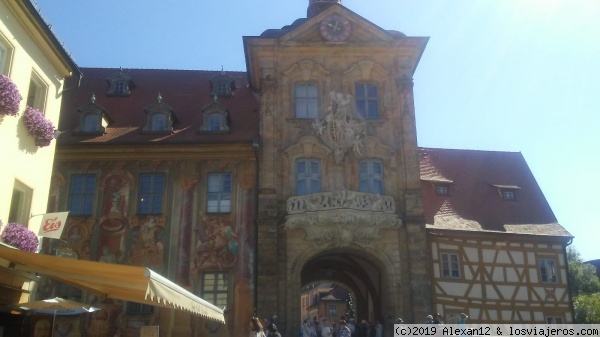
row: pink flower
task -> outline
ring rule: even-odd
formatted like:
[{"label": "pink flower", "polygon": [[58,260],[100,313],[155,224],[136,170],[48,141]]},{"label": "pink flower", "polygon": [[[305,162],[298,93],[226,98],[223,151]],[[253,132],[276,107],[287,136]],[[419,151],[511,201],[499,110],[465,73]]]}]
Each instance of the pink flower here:
[{"label": "pink flower", "polygon": [[12,116],[16,116],[19,110],[19,106],[22,99],[17,87],[12,80],[8,77],[4,75],[0,75],[0,114]]},{"label": "pink flower", "polygon": [[30,135],[34,137],[36,145],[39,147],[44,147],[49,145],[54,137],[55,128],[51,121],[45,118],[42,112],[36,109],[32,108],[28,106],[23,116],[23,120],[28,131]]}]

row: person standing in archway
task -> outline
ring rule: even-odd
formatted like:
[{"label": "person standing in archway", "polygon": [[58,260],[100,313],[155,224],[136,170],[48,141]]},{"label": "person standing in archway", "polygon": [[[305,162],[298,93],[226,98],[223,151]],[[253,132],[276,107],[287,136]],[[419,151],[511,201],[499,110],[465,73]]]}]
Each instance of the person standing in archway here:
[{"label": "person standing in archway", "polygon": [[345,320],[341,320],[338,322],[339,328],[339,332],[338,337],[351,337],[351,332],[349,328],[348,328]]}]

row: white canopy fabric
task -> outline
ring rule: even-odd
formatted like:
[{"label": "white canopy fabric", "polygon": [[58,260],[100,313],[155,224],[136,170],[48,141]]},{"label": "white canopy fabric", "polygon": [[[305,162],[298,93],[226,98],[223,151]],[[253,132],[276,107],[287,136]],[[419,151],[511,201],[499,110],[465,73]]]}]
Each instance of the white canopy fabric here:
[{"label": "white canopy fabric", "polygon": [[54,279],[106,297],[186,311],[199,316],[225,324],[223,310],[198,297],[176,284],[148,268],[79,260],[26,252],[0,245],[0,266],[14,269],[42,274]]}]

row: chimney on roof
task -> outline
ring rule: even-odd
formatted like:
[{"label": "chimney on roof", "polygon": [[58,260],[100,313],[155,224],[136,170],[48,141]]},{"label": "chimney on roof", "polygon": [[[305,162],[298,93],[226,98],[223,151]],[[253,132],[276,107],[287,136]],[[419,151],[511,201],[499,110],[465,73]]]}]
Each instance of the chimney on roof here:
[{"label": "chimney on roof", "polygon": [[309,5],[307,11],[307,17],[310,18],[318,14],[324,10],[328,8],[334,4],[341,4],[342,0],[309,0]]}]

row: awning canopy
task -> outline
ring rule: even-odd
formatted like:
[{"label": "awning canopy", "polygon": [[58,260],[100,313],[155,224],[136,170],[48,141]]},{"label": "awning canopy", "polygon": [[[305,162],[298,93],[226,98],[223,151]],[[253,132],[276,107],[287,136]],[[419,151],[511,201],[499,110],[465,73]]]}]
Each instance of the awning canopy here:
[{"label": "awning canopy", "polygon": [[176,284],[148,268],[64,258],[49,255],[30,253],[0,245],[0,266],[9,266],[13,269],[43,274],[48,277],[99,295],[122,300],[187,311],[199,316],[222,323],[225,323],[223,310],[198,297]]}]

